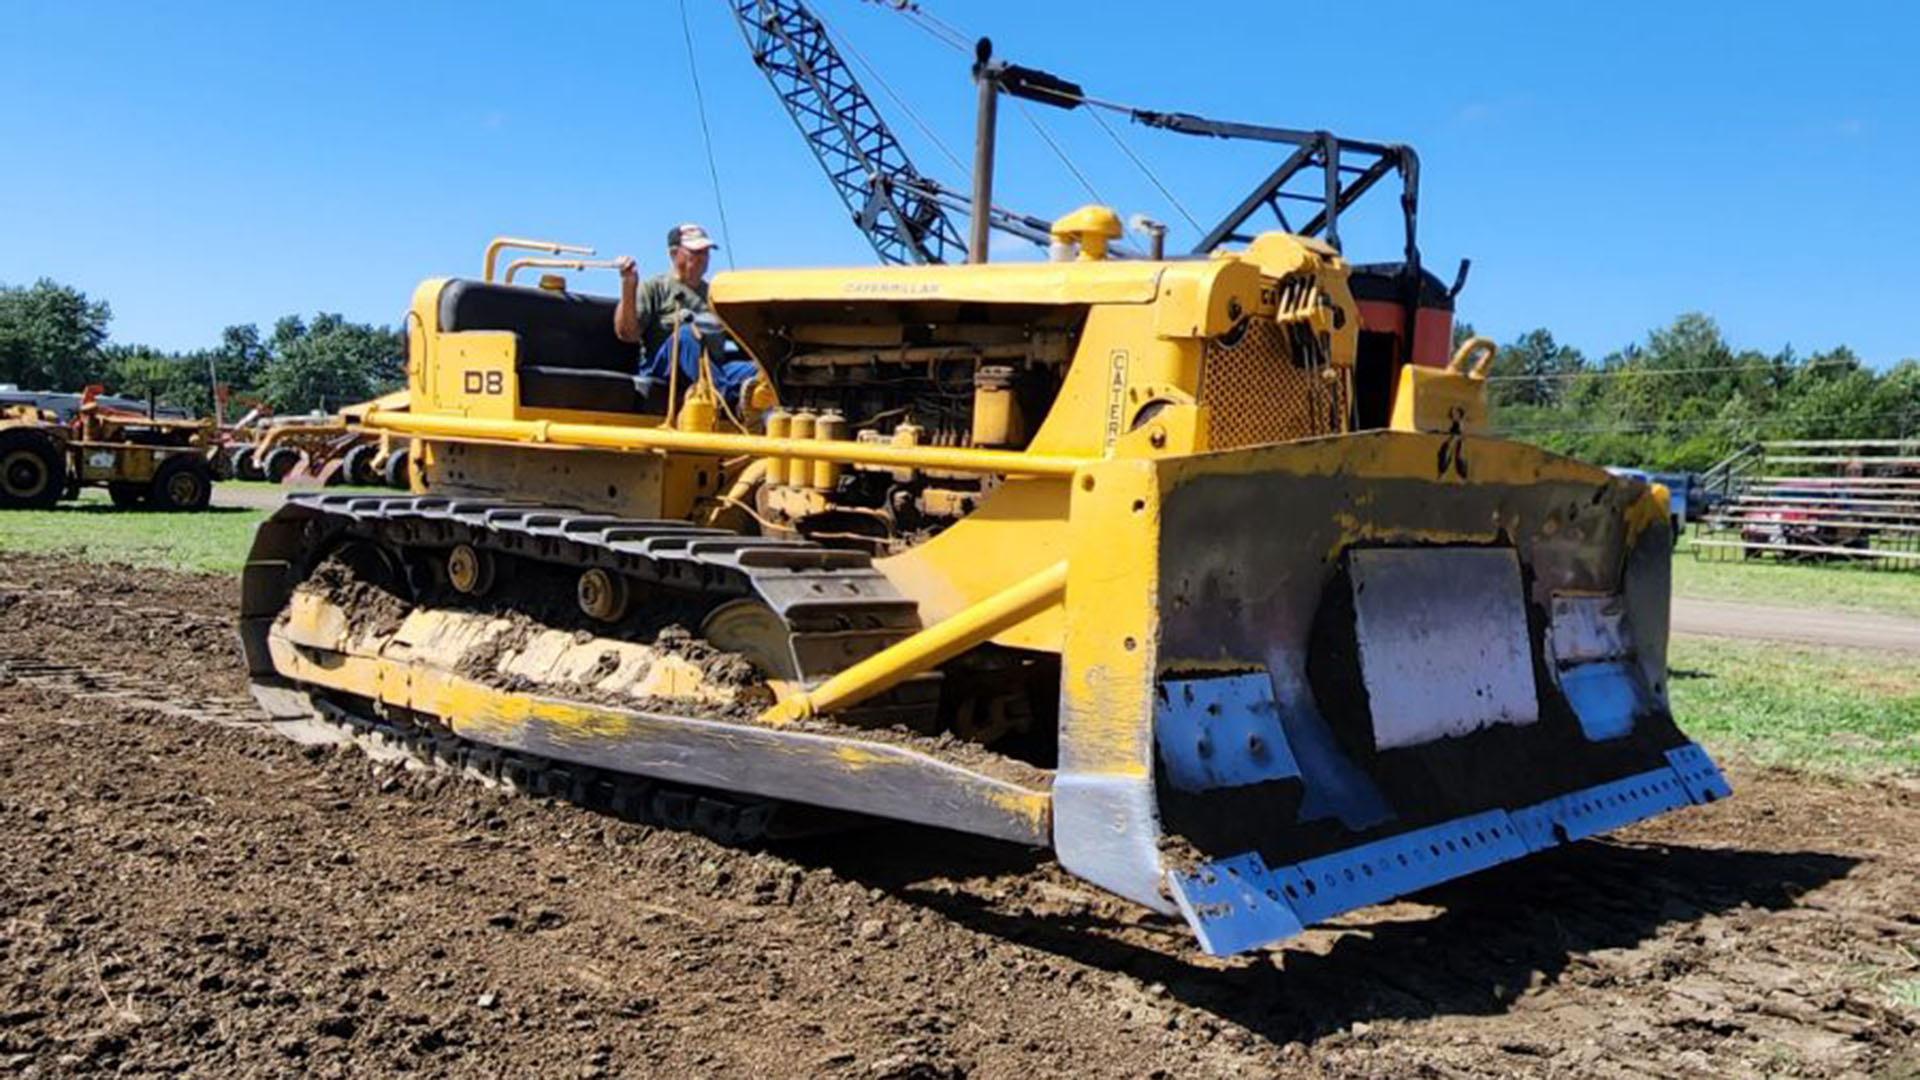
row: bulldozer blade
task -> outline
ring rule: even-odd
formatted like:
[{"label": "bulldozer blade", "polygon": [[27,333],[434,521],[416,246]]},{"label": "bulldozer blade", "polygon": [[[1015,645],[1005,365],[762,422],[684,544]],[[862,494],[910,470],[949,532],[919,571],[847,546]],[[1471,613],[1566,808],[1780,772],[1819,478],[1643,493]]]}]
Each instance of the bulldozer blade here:
[{"label": "bulldozer blade", "polygon": [[1066,868],[1136,900],[1184,915],[1206,951],[1226,955],[1286,937],[1315,922],[1653,815],[1731,794],[1717,767],[1677,729],[1666,703],[1669,524],[1640,485],[1518,443],[1458,436],[1383,432],[1148,463],[1113,463],[1074,495],[1074,530],[1089,537],[1069,580],[1060,770],[1055,785],[1055,845]]}]

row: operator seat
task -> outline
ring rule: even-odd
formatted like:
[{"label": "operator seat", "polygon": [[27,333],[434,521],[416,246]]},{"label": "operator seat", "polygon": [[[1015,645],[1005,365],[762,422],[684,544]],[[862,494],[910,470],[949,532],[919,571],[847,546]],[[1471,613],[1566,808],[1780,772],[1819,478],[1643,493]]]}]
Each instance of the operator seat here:
[{"label": "operator seat", "polygon": [[666,411],[665,390],[657,387],[644,397],[635,386],[638,347],[619,340],[613,330],[614,300],[604,297],[456,278],[442,289],[439,301],[439,321],[442,332],[479,331],[510,331],[518,338],[515,367],[521,405],[529,407],[660,415]]}]

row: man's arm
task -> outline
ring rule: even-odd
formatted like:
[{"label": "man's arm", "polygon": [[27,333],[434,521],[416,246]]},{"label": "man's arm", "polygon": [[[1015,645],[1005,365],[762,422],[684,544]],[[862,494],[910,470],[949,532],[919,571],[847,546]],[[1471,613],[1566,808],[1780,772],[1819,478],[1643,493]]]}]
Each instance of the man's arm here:
[{"label": "man's arm", "polygon": [[631,256],[622,255],[616,261],[621,281],[620,294],[614,315],[614,331],[617,339],[630,344],[640,344],[642,340],[637,298],[639,279],[636,263]]}]

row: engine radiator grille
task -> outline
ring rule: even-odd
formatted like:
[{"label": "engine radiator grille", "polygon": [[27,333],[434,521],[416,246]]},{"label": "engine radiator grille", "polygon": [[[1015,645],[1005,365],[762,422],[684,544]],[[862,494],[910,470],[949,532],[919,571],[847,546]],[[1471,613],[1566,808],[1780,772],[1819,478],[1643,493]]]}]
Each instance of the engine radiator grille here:
[{"label": "engine radiator grille", "polygon": [[1351,386],[1351,369],[1329,367],[1309,328],[1253,317],[1236,338],[1230,334],[1206,343],[1197,399],[1209,409],[1209,446],[1216,451],[1347,432]]}]

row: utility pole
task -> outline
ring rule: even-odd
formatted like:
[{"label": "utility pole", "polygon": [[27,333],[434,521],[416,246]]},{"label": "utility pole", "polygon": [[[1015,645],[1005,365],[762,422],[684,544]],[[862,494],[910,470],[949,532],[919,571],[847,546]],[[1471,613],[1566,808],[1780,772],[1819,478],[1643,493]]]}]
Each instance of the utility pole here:
[{"label": "utility pole", "polygon": [[982,264],[987,262],[991,220],[991,204],[1000,77],[1007,65],[992,59],[991,40],[982,36],[976,44],[976,60],[972,70],[977,87],[977,108],[975,154],[972,175],[972,190],[968,256],[969,263]]},{"label": "utility pole", "polygon": [[998,94],[1003,93],[1067,111],[1078,107],[1085,101],[1081,86],[1039,70],[992,59],[991,40],[983,37],[977,43],[973,73],[978,90],[975,156],[972,181],[971,217],[968,262],[987,263],[989,229],[996,224],[995,213],[991,205]]}]

